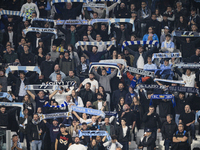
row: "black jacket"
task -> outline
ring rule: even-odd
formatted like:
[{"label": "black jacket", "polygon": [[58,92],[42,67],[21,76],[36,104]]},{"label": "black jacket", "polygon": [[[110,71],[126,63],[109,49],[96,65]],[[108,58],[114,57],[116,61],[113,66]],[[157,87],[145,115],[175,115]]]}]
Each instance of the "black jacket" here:
[{"label": "black jacket", "polygon": [[9,110],[4,113],[3,114],[0,110],[0,126],[6,126],[6,128],[8,124],[9,114],[15,111],[16,109],[17,111],[17,107],[16,107],[14,108],[13,108]]},{"label": "black jacket", "polygon": [[[14,95],[17,96],[18,96],[21,83],[21,79],[15,76],[11,73],[9,73],[9,79],[10,77],[12,81],[13,80],[16,85],[15,84],[15,88]],[[30,77],[26,78],[25,76],[24,83],[25,85],[29,85],[30,84],[30,80],[31,82],[35,77],[36,73],[33,73]]]},{"label": "black jacket", "polygon": [[142,141],[141,140],[139,146],[147,147],[147,150],[154,150],[154,148],[155,138],[151,135],[148,139],[147,141],[145,136]]},{"label": "black jacket", "polygon": [[[156,128],[158,128],[156,127],[161,128],[161,122],[158,114],[156,113],[155,112],[148,116],[147,113],[148,115],[148,112],[144,114],[146,115],[143,116],[143,120],[145,124],[145,127],[151,129]],[[158,122],[158,127],[157,125]]]},{"label": "black jacket", "polygon": [[122,126],[119,126],[116,131],[116,134],[118,138],[119,143],[120,142],[130,142],[131,140],[131,136],[129,127],[127,126],[128,127],[127,132],[125,137],[123,137],[123,131]]},{"label": "black jacket", "polygon": [[79,95],[82,99],[85,107],[87,101],[89,101],[93,103],[95,100],[96,102],[96,100],[94,92],[90,91],[92,90],[86,91],[86,89],[82,89],[81,91],[80,89]]},{"label": "black jacket", "polygon": [[169,124],[167,121],[163,123],[161,130],[163,138],[166,140],[166,139],[171,140],[172,140],[173,136],[173,135],[178,129],[176,123],[172,120],[173,121]]},{"label": "black jacket", "polygon": [[22,53],[20,58],[20,62],[22,66],[34,66],[35,64],[35,55],[32,53],[27,53],[29,54]]},{"label": "black jacket", "polygon": [[85,79],[88,75],[89,70],[89,66],[87,64],[87,68],[84,73],[83,71],[82,73],[82,64],[80,64],[77,68],[76,72],[78,77],[85,77]]},{"label": "black jacket", "polygon": [[[115,130],[114,126],[110,124],[110,136],[115,135]],[[105,124],[101,126],[101,130],[108,131],[106,129],[106,125]]]},{"label": "black jacket", "polygon": [[54,62],[52,61],[46,61],[46,60],[42,62],[40,66],[41,71],[43,75],[47,78],[49,78],[50,75],[52,75],[50,74],[54,72]]},{"label": "black jacket", "polygon": [[127,92],[124,90],[120,91],[119,89],[115,91],[114,90],[112,97],[112,104],[115,104],[115,107],[119,102],[119,98],[122,97],[125,99]]},{"label": "black jacket", "polygon": [[[39,121],[39,122],[35,124],[34,125],[33,120],[32,120],[28,123],[27,130],[28,137],[30,141],[35,140],[42,140],[44,129],[44,123]],[[41,129],[43,131],[41,135],[39,135],[39,130]]]}]

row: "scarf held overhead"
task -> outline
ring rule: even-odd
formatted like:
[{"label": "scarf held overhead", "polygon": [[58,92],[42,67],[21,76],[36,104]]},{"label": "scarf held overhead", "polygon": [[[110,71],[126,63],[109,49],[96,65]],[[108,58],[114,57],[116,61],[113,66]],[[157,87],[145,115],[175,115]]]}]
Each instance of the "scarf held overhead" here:
[{"label": "scarf held overhead", "polygon": [[5,92],[0,92],[0,98],[5,98],[9,100],[10,101],[12,101],[13,100],[11,95]]},{"label": "scarf held overhead", "polygon": [[91,63],[89,67],[89,74],[91,72],[93,67],[105,67],[114,68],[118,70],[117,75],[118,78],[119,76],[120,80],[122,76],[119,68],[117,64],[115,63]]},{"label": "scarf held overhead", "polygon": [[30,17],[24,13],[22,13],[19,11],[3,10],[1,11],[0,12],[0,16],[3,15],[11,15],[23,17],[23,21],[26,21],[26,18]]},{"label": "scarf held overhead", "polygon": [[20,107],[21,108],[20,113],[20,117],[24,117],[23,110],[23,103],[11,102],[0,102],[0,106],[11,107]]},{"label": "scarf held overhead", "polygon": [[41,121],[42,120],[50,119],[59,118],[63,118],[70,117],[71,118],[72,117],[71,112],[65,112],[61,113],[56,113],[44,114],[40,114],[39,116]]},{"label": "scarf held overhead", "polygon": [[171,99],[172,101],[173,107],[177,106],[176,105],[174,98],[174,96],[170,94],[154,94],[153,96],[152,94],[150,101],[150,105],[152,105],[152,99]]},{"label": "scarf held overhead", "polygon": [[5,74],[7,77],[9,72],[18,70],[22,71],[26,70],[27,71],[35,71],[39,74],[41,74],[41,72],[39,68],[37,67],[39,66],[9,66],[6,70]]},{"label": "scarf held overhead", "polygon": [[134,45],[143,45],[148,44],[149,45],[153,45],[157,46],[158,45],[158,41],[156,40],[151,40],[149,41],[127,41],[123,43],[122,49],[123,49],[127,46]]},{"label": "scarf held overhead", "polygon": [[42,85],[26,85],[25,90],[40,90],[38,91],[43,90],[55,90],[53,91],[57,90],[61,90],[58,85],[51,85],[45,84],[47,85],[40,84]]},{"label": "scarf held overhead", "polygon": [[137,74],[138,74],[151,77],[154,78],[154,73],[149,71],[145,71],[142,69],[140,69],[132,67],[126,67],[124,72],[128,72],[126,71],[131,72]]},{"label": "scarf held overhead", "polygon": [[90,114],[91,115],[100,116],[104,118],[105,118],[105,113],[103,111],[94,109],[88,108],[83,107],[71,106],[71,109],[76,112]]},{"label": "scarf held overhead", "polygon": [[109,134],[105,131],[101,130],[97,131],[89,131],[91,130],[81,131],[79,129],[79,137],[86,136],[91,136],[89,137],[96,136],[107,136],[107,139],[108,141],[112,139],[111,138]]},{"label": "scarf held overhead", "polygon": [[180,84],[184,84],[186,83],[182,80],[172,80],[162,79],[156,78],[155,77],[154,82],[157,81],[165,82],[172,83]]},{"label": "scarf held overhead", "polygon": [[28,27],[28,28],[23,30],[24,34],[27,34],[29,32],[40,32],[47,33],[51,33],[55,35],[55,38],[57,38],[57,33],[56,29],[52,28],[42,28],[32,27]]},{"label": "scarf held overhead", "polygon": [[177,53],[154,53],[152,58],[152,62],[155,58],[181,58],[182,57],[181,54]]}]

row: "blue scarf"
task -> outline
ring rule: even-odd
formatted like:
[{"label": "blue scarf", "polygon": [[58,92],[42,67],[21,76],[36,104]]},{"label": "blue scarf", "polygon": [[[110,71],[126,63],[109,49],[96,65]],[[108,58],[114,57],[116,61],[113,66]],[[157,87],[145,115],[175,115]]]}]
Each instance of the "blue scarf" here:
[{"label": "blue scarf", "polygon": [[152,105],[152,99],[171,99],[172,101],[173,107],[177,106],[176,105],[174,98],[174,96],[170,94],[154,94],[153,96],[152,94],[150,101],[150,105]]}]

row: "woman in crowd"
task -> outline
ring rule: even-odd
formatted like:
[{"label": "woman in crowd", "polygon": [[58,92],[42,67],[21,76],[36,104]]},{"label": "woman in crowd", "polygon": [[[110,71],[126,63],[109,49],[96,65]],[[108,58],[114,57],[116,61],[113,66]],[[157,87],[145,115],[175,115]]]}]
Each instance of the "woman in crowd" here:
[{"label": "woman in crowd", "polygon": [[34,111],[33,104],[30,102],[29,95],[25,95],[22,101],[23,105],[23,109],[28,109],[28,114],[29,116],[33,116]]},{"label": "woman in crowd", "polygon": [[84,107],[83,101],[82,101],[81,97],[77,96],[78,95],[76,91],[74,90],[72,90],[72,102],[75,103],[76,106],[80,107]]},{"label": "woman in crowd", "polygon": [[149,26],[148,31],[143,37],[143,41],[148,41],[150,35],[151,38],[152,36],[152,40],[156,40],[159,41],[158,37],[154,32],[152,27],[150,27]]}]

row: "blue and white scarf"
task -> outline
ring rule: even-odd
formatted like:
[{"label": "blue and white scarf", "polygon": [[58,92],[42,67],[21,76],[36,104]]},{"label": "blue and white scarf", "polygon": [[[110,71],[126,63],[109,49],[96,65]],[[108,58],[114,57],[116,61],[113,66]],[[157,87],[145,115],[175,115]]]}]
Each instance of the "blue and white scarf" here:
[{"label": "blue and white scarf", "polygon": [[64,103],[60,105],[57,106],[51,105],[48,103],[47,104],[42,107],[44,107],[57,108],[61,108],[66,106],[67,108],[68,105],[66,101],[64,101]]},{"label": "blue and white scarf", "polygon": [[155,77],[154,82],[157,81],[165,82],[172,83],[180,84],[184,84],[186,83],[182,80],[172,80],[162,79],[156,78]]},{"label": "blue and white scarf", "polygon": [[168,74],[172,74],[174,72],[170,69],[152,69],[148,70],[144,69],[147,71],[155,72],[153,73],[156,75]]},{"label": "blue and white scarf", "polygon": [[41,72],[39,68],[37,67],[39,66],[9,66],[6,70],[5,75],[8,76],[8,73],[12,71],[20,70],[21,71],[26,71],[24,70],[29,71],[35,71],[39,74],[41,74]]},{"label": "blue and white scarf", "polygon": [[152,40],[150,41],[127,41],[123,43],[122,49],[123,49],[127,46],[134,45],[145,45],[146,44],[153,45],[157,46],[159,44],[157,40]]},{"label": "blue and white scarf", "polygon": [[45,84],[47,85],[42,84],[40,85],[26,85],[25,90],[40,90],[38,91],[43,90],[53,90],[53,91],[57,90],[61,90],[58,85],[53,85]]},{"label": "blue and white scarf", "polygon": [[183,68],[184,69],[188,68],[195,69],[199,69],[200,68],[200,64],[198,63],[178,63],[180,64],[175,64],[174,67]]},{"label": "blue and white scarf", "polygon": [[49,19],[43,18],[33,18],[32,21],[40,21],[49,22],[53,22],[55,25],[56,20]]},{"label": "blue and white scarf", "polygon": [[103,1],[117,2],[121,0],[52,0],[52,3],[56,3],[67,2],[82,2],[86,3],[93,2],[105,2]]},{"label": "blue and white scarf", "polygon": [[90,131],[92,130],[80,131],[79,129],[79,137],[86,136],[91,136],[89,137],[96,136],[107,136],[107,139],[108,141],[112,139],[111,138],[109,134],[105,131],[104,130],[94,131],[96,130]]},{"label": "blue and white scarf", "polygon": [[78,19],[80,20],[58,20],[54,23],[57,25],[64,25],[62,24],[69,25],[89,25],[89,22],[86,20],[82,20]]},{"label": "blue and white scarf", "polygon": [[123,18],[117,18],[115,19],[110,19],[109,24],[108,34],[110,34],[110,30],[112,30],[110,28],[112,23],[122,22],[121,23],[123,22],[124,24],[124,22],[133,24],[132,25],[132,32],[136,31],[135,30],[134,20],[133,19]]},{"label": "blue and white scarf", "polygon": [[117,77],[121,78],[122,76],[119,68],[117,64],[115,63],[91,63],[89,67],[89,74],[91,72],[93,67],[105,67],[114,68],[118,70],[117,75]]},{"label": "blue and white scarf", "polygon": [[20,107],[21,108],[20,113],[20,117],[24,117],[23,110],[23,103],[11,102],[0,102],[0,106],[11,107]]},{"label": "blue and white scarf", "polygon": [[61,118],[72,117],[71,112],[58,112],[60,113],[56,113],[44,114],[39,114],[40,120],[52,119],[57,118]]},{"label": "blue and white scarf", "polygon": [[154,53],[152,58],[152,62],[155,58],[175,58],[173,57],[177,58],[181,58],[182,57],[181,54],[177,53]]},{"label": "blue and white scarf", "polygon": [[101,60],[98,62],[103,63],[115,63],[124,65],[126,68],[127,64],[126,61],[123,59],[109,59],[105,60]]},{"label": "blue and white scarf", "polygon": [[90,7],[101,8],[106,8],[108,7],[104,4],[98,3],[87,3],[89,4],[85,4],[84,3],[83,8],[85,7],[89,7],[92,8]]},{"label": "blue and white scarf", "polygon": [[9,100],[10,101],[12,101],[13,100],[11,95],[5,92],[0,92],[0,98],[5,98]]},{"label": "blue and white scarf", "polygon": [[74,112],[84,113],[97,116],[101,116],[101,117],[105,118],[105,113],[103,111],[94,109],[88,108],[83,107],[71,106],[71,110],[76,111]]},{"label": "blue and white scarf", "polygon": [[75,46],[77,50],[78,46],[85,45],[93,45],[97,46],[102,45],[116,45],[116,41],[112,41],[100,42],[88,42],[82,41],[78,41],[75,45]]},{"label": "blue and white scarf", "polygon": [[151,77],[154,78],[155,77],[154,73],[149,71],[145,71],[145,70],[132,67],[126,67],[124,71],[124,72],[128,72],[126,71],[131,72],[137,74],[138,74]]},{"label": "blue and white scarf", "polygon": [[56,29],[52,28],[42,28],[32,27],[28,27],[28,28],[23,30],[24,34],[27,34],[29,32],[39,32],[50,33],[55,34],[55,38],[57,38],[57,33]]},{"label": "blue and white scarf", "polygon": [[177,106],[176,105],[174,98],[174,96],[170,94],[154,94],[153,96],[152,94],[150,101],[150,105],[152,105],[152,99],[171,99],[172,101],[173,107]]},{"label": "blue and white scarf", "polygon": [[172,36],[183,37],[187,38],[188,37],[200,37],[200,34],[198,32],[190,31],[176,31],[172,33]]},{"label": "blue and white scarf", "polygon": [[21,11],[16,11],[6,10],[2,10],[1,12],[0,10],[0,15],[11,15],[23,17],[23,21],[26,21],[26,18],[30,17],[24,13],[21,13]]}]

